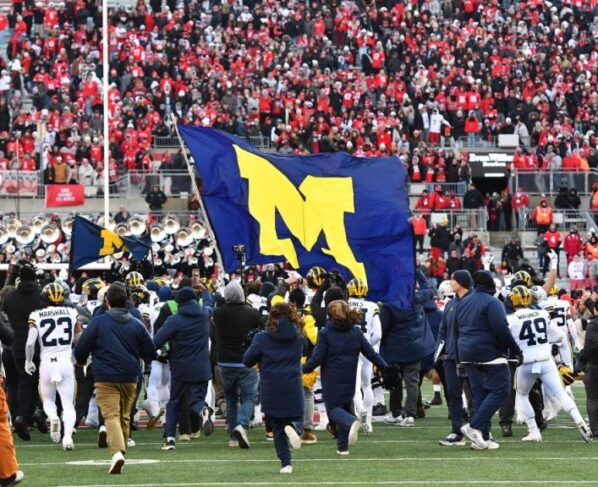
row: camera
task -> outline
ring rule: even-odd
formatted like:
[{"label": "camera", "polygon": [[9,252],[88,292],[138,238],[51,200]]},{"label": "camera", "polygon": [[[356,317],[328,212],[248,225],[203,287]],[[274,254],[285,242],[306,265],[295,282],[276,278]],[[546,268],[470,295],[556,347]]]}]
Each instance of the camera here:
[{"label": "camera", "polygon": [[238,256],[245,253],[245,245],[243,244],[237,244],[232,247],[234,253]]}]

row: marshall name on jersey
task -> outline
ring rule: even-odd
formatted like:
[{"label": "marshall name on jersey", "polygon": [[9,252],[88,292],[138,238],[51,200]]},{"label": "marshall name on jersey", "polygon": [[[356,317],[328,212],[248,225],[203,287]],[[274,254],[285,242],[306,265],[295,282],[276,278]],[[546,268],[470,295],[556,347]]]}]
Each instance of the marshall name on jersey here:
[{"label": "marshall name on jersey", "polygon": [[29,319],[29,327],[37,327],[39,334],[39,341],[42,360],[51,356],[62,355],[71,355],[71,349],[75,331],[75,326],[77,322],[77,311],[73,308],[59,306],[57,307],[48,307],[31,313]]},{"label": "marshall name on jersey", "polygon": [[554,320],[551,320],[547,311],[534,309],[519,309],[507,316],[509,327],[512,335],[523,352],[524,363],[540,362],[552,359],[551,344],[560,342],[564,337],[563,332],[559,329]]}]

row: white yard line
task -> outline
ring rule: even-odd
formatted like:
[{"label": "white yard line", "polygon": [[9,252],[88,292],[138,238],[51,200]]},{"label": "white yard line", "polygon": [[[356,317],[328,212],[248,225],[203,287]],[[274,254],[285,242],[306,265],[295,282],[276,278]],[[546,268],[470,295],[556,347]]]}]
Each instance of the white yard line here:
[{"label": "white yard line", "polygon": [[[395,481],[391,480],[387,481],[342,481],[338,482],[332,481],[289,481],[285,479],[276,481],[232,482],[199,482],[193,483],[127,484],[128,487],[151,487],[155,486],[168,487],[220,486],[227,486],[231,485],[240,486],[252,486],[289,485],[305,486],[312,485],[316,486],[323,485],[331,486],[334,485],[377,485],[598,485],[598,481],[586,480],[571,480],[567,479],[559,480],[515,480],[511,481],[471,480],[433,480]],[[69,486],[58,486],[61,487],[111,487],[122,486],[122,484],[80,484]]]}]

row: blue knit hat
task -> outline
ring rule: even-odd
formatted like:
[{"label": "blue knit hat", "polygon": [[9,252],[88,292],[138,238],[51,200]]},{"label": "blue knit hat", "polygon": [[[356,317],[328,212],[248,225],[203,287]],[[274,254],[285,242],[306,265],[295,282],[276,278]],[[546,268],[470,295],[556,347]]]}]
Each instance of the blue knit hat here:
[{"label": "blue knit hat", "polygon": [[178,290],[176,294],[175,299],[178,304],[182,304],[192,300],[197,302],[198,297],[194,289],[190,287],[183,287]]}]

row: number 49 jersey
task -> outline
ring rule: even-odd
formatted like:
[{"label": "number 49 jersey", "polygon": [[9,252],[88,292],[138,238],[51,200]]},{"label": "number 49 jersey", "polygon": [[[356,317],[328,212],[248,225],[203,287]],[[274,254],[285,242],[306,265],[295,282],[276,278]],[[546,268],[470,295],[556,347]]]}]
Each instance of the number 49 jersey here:
[{"label": "number 49 jersey", "polygon": [[39,334],[39,339],[41,355],[41,359],[58,355],[71,355],[71,350],[78,314],[74,308],[58,306],[52,306],[34,311],[30,314],[28,323],[30,327],[37,327]]},{"label": "number 49 jersey", "polygon": [[510,331],[523,353],[524,363],[530,363],[551,360],[552,356],[551,349],[551,345],[564,339],[564,334],[558,327],[555,322],[551,320],[547,312],[543,310],[531,309],[517,309],[515,312],[507,316]]}]

